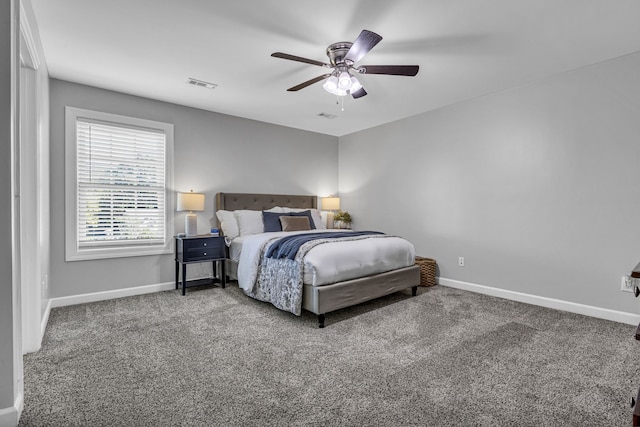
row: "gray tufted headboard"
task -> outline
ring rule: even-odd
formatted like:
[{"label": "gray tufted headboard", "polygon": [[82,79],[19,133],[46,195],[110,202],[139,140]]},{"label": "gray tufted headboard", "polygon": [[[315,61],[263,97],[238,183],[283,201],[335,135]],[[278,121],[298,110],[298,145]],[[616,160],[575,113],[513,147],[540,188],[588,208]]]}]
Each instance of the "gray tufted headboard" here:
[{"label": "gray tufted headboard", "polygon": [[235,193],[217,193],[215,210],[227,210],[231,211],[236,210],[266,210],[276,206],[295,208],[303,208],[308,209],[317,208],[317,196],[313,195],[285,195],[263,194]]}]

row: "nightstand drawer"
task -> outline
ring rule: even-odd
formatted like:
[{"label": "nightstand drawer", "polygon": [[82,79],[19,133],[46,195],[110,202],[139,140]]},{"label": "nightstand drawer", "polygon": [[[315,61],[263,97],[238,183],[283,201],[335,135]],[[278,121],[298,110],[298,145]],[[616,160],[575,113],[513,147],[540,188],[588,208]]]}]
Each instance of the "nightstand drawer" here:
[{"label": "nightstand drawer", "polygon": [[186,251],[184,258],[185,261],[203,260],[212,259],[225,258],[225,252],[220,248],[215,248],[191,248]]},{"label": "nightstand drawer", "polygon": [[177,239],[177,257],[180,262],[190,262],[225,258],[226,254],[224,239],[223,237],[196,237],[192,238],[185,238]]},{"label": "nightstand drawer", "polygon": [[190,238],[184,239],[184,249],[187,251],[194,249],[220,249],[224,248],[224,239],[221,237],[208,237],[204,238]]}]

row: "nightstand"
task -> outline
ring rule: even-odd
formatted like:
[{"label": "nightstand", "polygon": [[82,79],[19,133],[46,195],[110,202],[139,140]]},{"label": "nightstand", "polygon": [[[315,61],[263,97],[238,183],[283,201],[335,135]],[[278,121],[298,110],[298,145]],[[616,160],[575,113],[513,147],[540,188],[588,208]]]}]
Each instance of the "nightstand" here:
[{"label": "nightstand", "polygon": [[[175,280],[176,288],[178,290],[180,265],[182,265],[182,295],[186,295],[186,288],[192,286],[198,286],[206,284],[221,283],[221,287],[225,288],[226,283],[225,266],[226,250],[224,236],[199,235],[191,237],[175,237]],[[203,262],[213,262],[213,281],[207,279],[186,281],[187,269],[187,264],[198,263]],[[219,277],[216,276],[219,270]]]}]

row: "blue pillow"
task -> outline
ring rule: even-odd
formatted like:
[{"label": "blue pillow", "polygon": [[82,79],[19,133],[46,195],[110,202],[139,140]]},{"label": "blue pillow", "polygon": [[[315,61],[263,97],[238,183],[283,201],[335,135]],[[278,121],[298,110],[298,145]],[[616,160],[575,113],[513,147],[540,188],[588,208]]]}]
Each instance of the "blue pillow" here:
[{"label": "blue pillow", "polygon": [[270,212],[262,211],[264,227],[264,232],[275,232],[282,231],[282,226],[280,220],[280,216],[304,216],[308,217],[310,225],[310,229],[316,229],[310,209],[302,212],[290,212],[286,213]]},{"label": "blue pillow", "polygon": [[272,212],[268,212],[262,211],[264,227],[264,232],[273,232],[282,231],[282,227],[279,218],[281,216],[288,216],[284,213]]},{"label": "blue pillow", "polygon": [[308,217],[310,225],[310,229],[316,229],[310,209],[305,211],[299,212],[290,212],[284,215],[293,216],[304,216]]}]

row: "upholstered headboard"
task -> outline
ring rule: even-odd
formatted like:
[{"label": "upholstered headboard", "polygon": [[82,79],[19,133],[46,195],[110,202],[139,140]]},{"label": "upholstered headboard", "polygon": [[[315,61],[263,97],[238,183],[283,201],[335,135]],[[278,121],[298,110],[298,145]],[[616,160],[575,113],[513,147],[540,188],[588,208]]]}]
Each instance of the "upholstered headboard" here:
[{"label": "upholstered headboard", "polygon": [[285,195],[263,194],[235,193],[216,193],[216,205],[215,210],[266,210],[276,206],[295,208],[304,208],[308,209],[317,208],[317,196],[313,195]]}]

